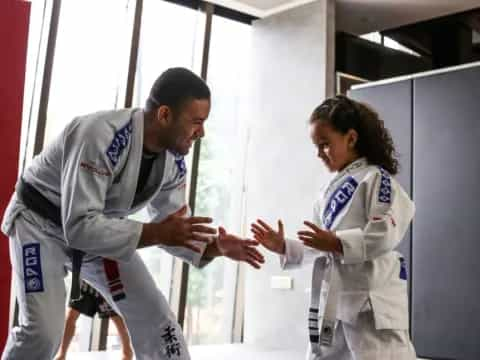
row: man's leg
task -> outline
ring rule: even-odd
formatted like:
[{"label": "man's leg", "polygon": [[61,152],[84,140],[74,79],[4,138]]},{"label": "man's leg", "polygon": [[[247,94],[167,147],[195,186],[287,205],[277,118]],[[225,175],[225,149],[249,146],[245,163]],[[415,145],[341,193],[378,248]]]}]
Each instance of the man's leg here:
[{"label": "man's leg", "polygon": [[69,308],[66,319],[64,333],[62,341],[59,352],[55,358],[55,360],[64,360],[72,339],[75,333],[76,327],[76,322],[80,315],[80,312],[72,308]]},{"label": "man's leg", "polygon": [[133,357],[133,348],[132,350],[129,334],[126,326],[120,315],[115,315],[110,318],[115,325],[118,333],[121,340],[122,348],[122,360],[131,360]]},{"label": "man's leg", "polygon": [[139,255],[135,254],[128,263],[119,263],[107,260],[99,259],[84,262],[81,276],[93,285],[124,319],[128,328],[137,360],[190,360],[188,349],[182,331],[169,307],[167,302],[156,286],[154,281]]},{"label": "man's leg", "polygon": [[10,256],[12,267],[12,274],[15,278],[16,294],[19,306],[19,325],[13,328],[10,333],[2,356],[2,360],[19,360],[23,359],[36,360],[52,359],[57,351],[63,331],[65,314],[65,304],[64,263],[67,258],[62,248],[57,241],[51,239],[42,226],[35,223],[26,210],[17,217],[10,238]]}]

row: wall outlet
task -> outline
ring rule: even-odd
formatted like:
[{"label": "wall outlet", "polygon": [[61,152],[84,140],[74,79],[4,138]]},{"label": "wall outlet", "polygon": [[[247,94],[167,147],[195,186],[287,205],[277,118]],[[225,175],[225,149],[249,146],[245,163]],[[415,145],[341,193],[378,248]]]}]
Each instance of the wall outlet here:
[{"label": "wall outlet", "polygon": [[280,289],[289,290],[293,288],[293,278],[289,276],[272,276],[271,279],[271,288],[274,289]]}]

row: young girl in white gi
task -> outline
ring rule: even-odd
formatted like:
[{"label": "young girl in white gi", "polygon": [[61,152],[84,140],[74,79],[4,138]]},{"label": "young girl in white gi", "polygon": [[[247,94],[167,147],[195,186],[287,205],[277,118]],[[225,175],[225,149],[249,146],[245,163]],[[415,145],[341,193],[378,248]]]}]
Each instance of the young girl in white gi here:
[{"label": "young girl in white gi", "polygon": [[408,334],[409,323],[406,267],[402,255],[395,250],[405,235],[414,213],[414,204],[406,193],[392,176],[398,172],[398,161],[394,158],[395,150],[390,134],[374,111],[364,104],[356,102],[344,96],[337,96],[325,101],[313,111],[310,120],[311,138],[318,151],[318,156],[329,170],[337,174],[325,190],[322,197],[314,204],[314,221],[304,221],[307,230],[297,231],[299,241],[285,239],[282,221],[278,221],[278,230],[274,229],[264,221],[258,219],[251,229],[256,239],[269,250],[279,254],[283,269],[289,269],[313,263],[311,303],[308,316],[309,344],[308,358],[314,360],[338,359],[374,360],[415,360],[416,356]]}]

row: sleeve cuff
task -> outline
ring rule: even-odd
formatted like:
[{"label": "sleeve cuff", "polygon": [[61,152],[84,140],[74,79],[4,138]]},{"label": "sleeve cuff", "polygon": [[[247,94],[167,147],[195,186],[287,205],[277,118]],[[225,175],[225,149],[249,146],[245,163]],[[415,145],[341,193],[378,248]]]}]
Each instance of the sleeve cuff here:
[{"label": "sleeve cuff", "polygon": [[347,264],[354,264],[361,263],[365,261],[365,248],[363,231],[358,228],[353,229],[343,230],[335,232],[336,236],[340,239],[342,246],[343,250],[342,263]]},{"label": "sleeve cuff", "polygon": [[280,264],[283,270],[297,268],[301,266],[303,262],[304,252],[304,246],[301,242],[289,239],[285,239],[285,254],[280,256]]},{"label": "sleeve cuff", "polygon": [[202,249],[200,253],[194,253],[194,258],[192,262],[191,263],[192,265],[198,268],[202,268],[209,264],[214,258],[208,258],[204,257],[204,254],[208,245],[210,245],[207,243],[202,242],[195,244]]},{"label": "sleeve cuff", "polygon": [[130,243],[132,244],[128,248],[129,251],[125,257],[127,261],[131,261],[130,260],[136,252],[138,248],[138,244],[139,244],[143,228],[143,224],[139,223],[135,224],[134,225],[134,235],[133,233]]},{"label": "sleeve cuff", "polygon": [[160,245],[159,247],[163,249],[173,256],[177,257],[188,263],[193,266],[198,267],[196,268],[201,268],[205,266],[213,260],[209,258],[203,258],[204,253],[208,244],[204,242],[191,242],[202,250],[198,253],[192,250],[184,247],[176,246],[168,246]]}]

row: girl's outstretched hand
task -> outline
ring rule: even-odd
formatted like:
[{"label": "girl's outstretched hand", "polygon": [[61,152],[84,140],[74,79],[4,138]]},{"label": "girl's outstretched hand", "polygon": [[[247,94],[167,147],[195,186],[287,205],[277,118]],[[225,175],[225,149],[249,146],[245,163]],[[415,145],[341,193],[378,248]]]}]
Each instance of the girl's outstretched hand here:
[{"label": "girl's outstretched hand", "polygon": [[321,251],[330,252],[336,252],[342,254],[343,252],[342,245],[340,241],[337,237],[333,232],[320,229],[318,226],[308,221],[304,221],[304,224],[312,230],[310,231],[298,231],[297,233],[299,240],[303,242],[305,246],[307,246]]},{"label": "girl's outstretched hand", "polygon": [[255,239],[266,248],[271,251],[281,255],[285,254],[285,243],[284,230],[283,223],[278,219],[278,232],[271,227],[265,222],[260,219],[257,219],[257,222],[251,224],[251,230],[253,234]]}]

